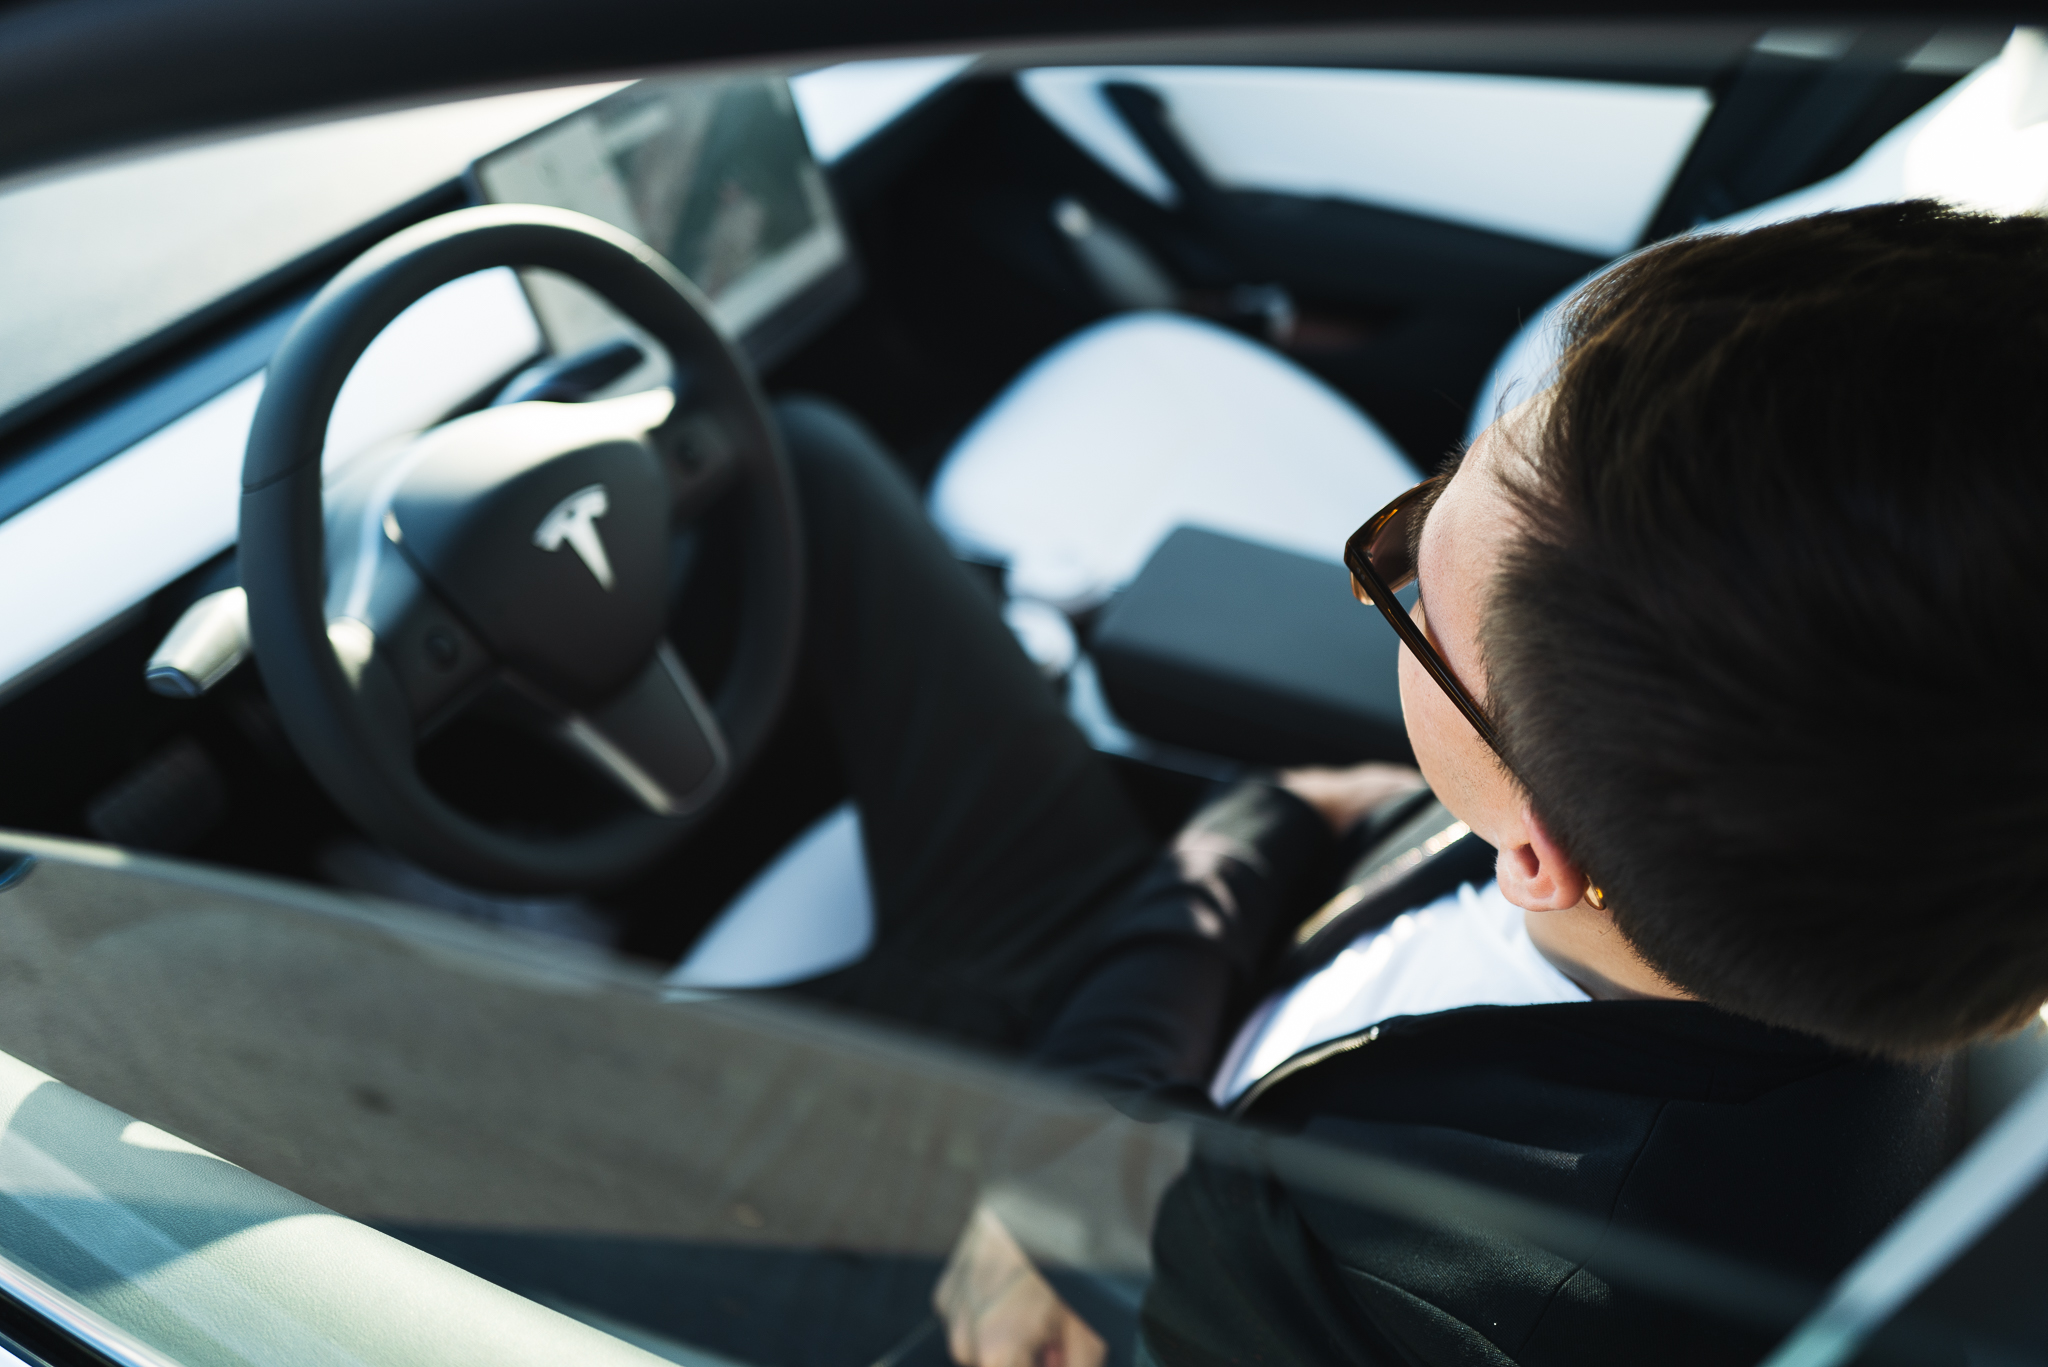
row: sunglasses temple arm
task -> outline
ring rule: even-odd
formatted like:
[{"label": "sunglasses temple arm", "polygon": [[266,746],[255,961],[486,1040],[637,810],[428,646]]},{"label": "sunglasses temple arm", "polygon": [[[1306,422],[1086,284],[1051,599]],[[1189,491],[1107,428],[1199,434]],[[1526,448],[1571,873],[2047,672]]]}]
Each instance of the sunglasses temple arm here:
[{"label": "sunglasses temple arm", "polygon": [[1359,542],[1367,536],[1369,529],[1362,529],[1346,547],[1344,560],[1353,580],[1354,588],[1363,587],[1367,597],[1442,690],[1453,702],[1483,740],[1505,763],[1494,727],[1454,678],[1385,582],[1370,566],[1370,562],[1360,549]]},{"label": "sunglasses temple arm", "polygon": [[1420,663],[1458,708],[1486,744],[1498,754],[1499,746],[1496,733],[1491,723],[1450,675],[1447,669],[1427,642],[1419,639],[1420,634],[1411,625],[1410,630],[1415,632],[1416,639],[1406,641]]},{"label": "sunglasses temple arm", "polygon": [[1392,610],[1381,608],[1383,615],[1425,670],[1452,701],[1490,749],[1499,755],[1500,749],[1496,732],[1491,723],[1452,676],[1433,647],[1429,644],[1411,618],[1397,606]]}]

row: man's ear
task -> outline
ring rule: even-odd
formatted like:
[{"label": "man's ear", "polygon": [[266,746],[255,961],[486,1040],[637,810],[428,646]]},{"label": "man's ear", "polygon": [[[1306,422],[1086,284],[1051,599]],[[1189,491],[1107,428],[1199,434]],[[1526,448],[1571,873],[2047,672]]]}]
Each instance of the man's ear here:
[{"label": "man's ear", "polygon": [[1497,856],[1496,875],[1502,893],[1510,903],[1528,911],[1563,911],[1579,904],[1590,886],[1589,879],[1556,843],[1532,808],[1525,802],[1521,806],[1519,830],[1507,834]]}]

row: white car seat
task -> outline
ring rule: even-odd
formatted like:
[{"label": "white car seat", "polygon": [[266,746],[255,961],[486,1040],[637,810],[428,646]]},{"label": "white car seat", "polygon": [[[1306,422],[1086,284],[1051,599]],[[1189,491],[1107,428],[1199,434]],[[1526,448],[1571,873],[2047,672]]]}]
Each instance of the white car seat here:
[{"label": "white car seat", "polygon": [[[1341,396],[1274,352],[1218,327],[1175,314],[1144,312],[1116,317],[1068,338],[1019,376],[957,443],[943,463],[929,498],[934,519],[963,555],[1008,565],[1012,595],[1073,607],[1093,605],[1130,579],[1172,527],[1185,522],[1335,561],[1355,523],[1420,476],[1395,446]],[[1701,228],[1737,230],[1831,209],[1923,196],[2007,213],[2048,205],[2048,47],[2040,30],[2019,29],[1999,57],[1878,141],[1849,168],[1823,182]],[[856,962],[873,942],[873,912],[855,812],[848,805],[805,833],[736,898],[670,979],[680,988],[779,986]],[[1472,411],[1470,435],[1476,436],[1503,408],[1540,391],[1556,358],[1558,316],[1574,285],[1510,340]]]},{"label": "white car seat", "polygon": [[664,980],[679,995],[702,991],[770,988],[818,977],[857,962],[872,946],[875,922],[857,809],[848,801],[806,829],[736,895]]},{"label": "white car seat", "polygon": [[1010,594],[1070,608],[1093,606],[1130,580],[1176,525],[1200,526],[1339,563],[1344,540],[1364,518],[1421,477],[1399,448],[1340,394],[1273,350],[1221,327],[1181,314],[1149,311],[1118,315],[1069,337],[1020,374],[957,442],[940,466],[928,497],[932,518],[962,556],[1007,566]]}]

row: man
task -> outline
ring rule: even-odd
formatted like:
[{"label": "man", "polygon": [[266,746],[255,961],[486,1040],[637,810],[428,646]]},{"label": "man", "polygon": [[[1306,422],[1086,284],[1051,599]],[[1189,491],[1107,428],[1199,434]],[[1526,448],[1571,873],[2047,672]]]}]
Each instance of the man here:
[{"label": "man", "polygon": [[[1574,309],[1554,387],[1504,418],[1441,476],[1373,522],[1352,549],[1355,576],[1403,635],[1402,706],[1423,776],[1438,799],[1496,852],[1493,882],[1404,914],[1297,981],[1275,980],[1276,945],[1330,885],[1337,837],[1412,790],[1399,771],[1304,772],[1235,790],[1201,813],[1158,863],[1098,759],[1086,750],[855,428],[814,405],[785,413],[814,539],[812,669],[865,822],[881,930],[870,959],[809,988],[818,996],[1008,1049],[1122,1093],[1231,1110],[1250,1124],[1350,1146],[1537,1199],[1605,1229],[1650,1233],[1824,1282],[1889,1222],[1953,1150],[1952,1049],[2019,1025],[2048,998],[2048,922],[2035,891],[2048,805],[2048,744],[2033,701],[2048,653],[2025,608],[2048,571],[2048,418],[2033,397],[2048,357],[2048,222],[1960,215],[1919,202],[1824,215],[1741,235],[1682,239],[1634,257],[1590,287]],[[1566,1254],[1452,1225],[1407,1224],[1329,1197],[1295,1171],[1198,1158],[1160,1211],[1143,1349],[1160,1362],[1754,1362],[1770,1333],[1684,1310],[1600,1275],[1596,1249]],[[957,1362],[1099,1360],[1102,1345],[1036,1276],[995,1210],[973,1220],[936,1295]],[[1422,596],[1406,618],[1387,593],[1412,571]]]}]

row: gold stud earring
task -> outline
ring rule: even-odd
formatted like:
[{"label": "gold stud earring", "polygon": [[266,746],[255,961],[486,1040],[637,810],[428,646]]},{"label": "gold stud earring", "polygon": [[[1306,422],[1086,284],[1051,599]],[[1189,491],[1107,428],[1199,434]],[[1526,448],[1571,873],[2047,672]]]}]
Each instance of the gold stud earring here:
[{"label": "gold stud earring", "polygon": [[1605,910],[1607,906],[1604,890],[1596,886],[1588,885],[1585,895],[1586,902],[1596,910]]}]

